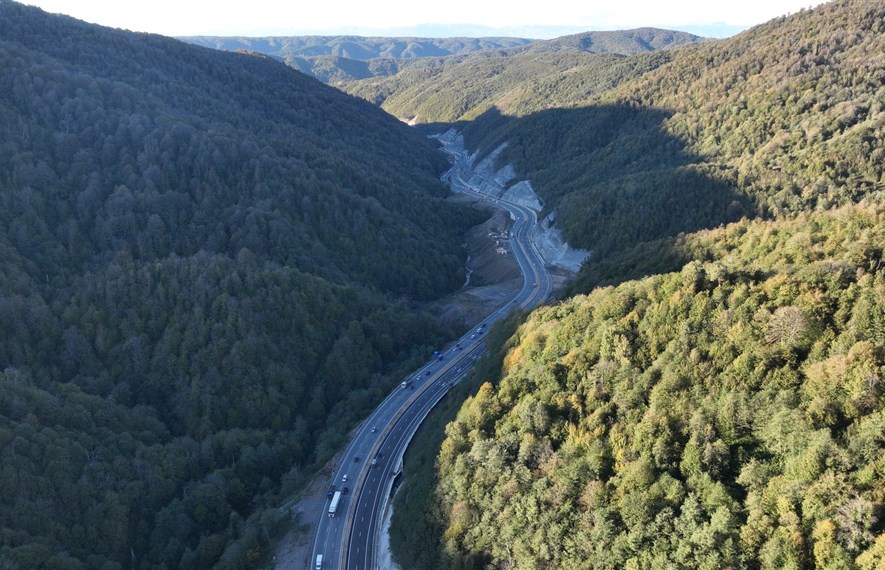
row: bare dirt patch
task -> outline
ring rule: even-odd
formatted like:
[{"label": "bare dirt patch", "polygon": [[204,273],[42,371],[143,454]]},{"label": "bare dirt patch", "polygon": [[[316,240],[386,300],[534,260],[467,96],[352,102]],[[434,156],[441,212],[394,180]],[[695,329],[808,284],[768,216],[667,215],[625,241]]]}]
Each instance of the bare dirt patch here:
[{"label": "bare dirt patch", "polygon": [[449,199],[467,202],[490,214],[490,218],[485,222],[473,228],[465,238],[468,254],[467,268],[469,275],[467,282],[460,290],[432,304],[430,309],[445,322],[460,330],[466,330],[495,310],[508,302],[522,287],[522,277],[517,263],[510,249],[506,235],[513,223],[506,211],[492,207],[483,202],[456,194]]}]

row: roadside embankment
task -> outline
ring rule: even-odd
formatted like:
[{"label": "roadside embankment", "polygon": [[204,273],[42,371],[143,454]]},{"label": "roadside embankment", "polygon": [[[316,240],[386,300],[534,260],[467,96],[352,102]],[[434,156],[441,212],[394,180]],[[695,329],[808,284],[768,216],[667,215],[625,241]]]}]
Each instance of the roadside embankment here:
[{"label": "roadside embankment", "polygon": [[[540,214],[544,207],[543,202],[536,193],[529,180],[518,180],[514,167],[510,164],[500,164],[500,155],[507,145],[506,141],[479,161],[479,151],[466,155],[468,170],[464,177],[469,184],[484,194],[529,208]],[[555,226],[556,211],[549,213],[532,233],[531,240],[540,253],[546,264],[564,269],[574,273],[578,271],[582,262],[590,256],[590,251],[572,248],[565,240],[560,229]],[[463,137],[452,128],[437,138],[455,152],[464,152]]]}]

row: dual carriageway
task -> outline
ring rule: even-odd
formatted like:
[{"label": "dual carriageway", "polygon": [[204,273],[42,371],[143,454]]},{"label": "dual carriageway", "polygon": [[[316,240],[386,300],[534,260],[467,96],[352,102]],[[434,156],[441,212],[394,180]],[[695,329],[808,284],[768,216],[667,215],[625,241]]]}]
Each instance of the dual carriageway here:
[{"label": "dual carriageway", "polygon": [[468,373],[474,361],[485,353],[484,334],[488,327],[514,310],[530,310],[548,299],[552,292],[553,282],[539,253],[529,239],[530,232],[537,223],[536,212],[523,206],[480,193],[463,179],[467,164],[465,152],[445,149],[453,158],[454,165],[444,176],[454,190],[491,202],[497,207],[508,210],[513,221],[510,233],[510,245],[524,278],[522,287],[512,300],[477,324],[467,333],[440,353],[441,359],[436,357],[410,376],[405,387],[398,386],[372,413],[360,427],[344,452],[330,483],[338,489],[349,487],[350,494],[342,496],[334,517],[329,517],[326,510],[320,513],[311,558],[311,568],[315,567],[316,558],[322,555],[322,567],[331,569],[368,570],[377,568],[377,546],[382,530],[382,523],[395,479],[402,469],[402,458],[413,435],[434,406],[444,397],[448,390]]}]

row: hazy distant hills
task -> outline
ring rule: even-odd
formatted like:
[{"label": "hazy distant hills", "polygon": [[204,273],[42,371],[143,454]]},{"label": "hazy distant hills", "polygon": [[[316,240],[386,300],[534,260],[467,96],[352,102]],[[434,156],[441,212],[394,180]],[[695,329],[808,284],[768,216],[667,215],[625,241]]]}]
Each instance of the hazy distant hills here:
[{"label": "hazy distant hills", "polygon": [[524,114],[531,111],[580,101],[638,75],[665,60],[667,56],[623,60],[624,56],[655,52],[701,41],[700,37],[685,33],[650,28],[612,32],[590,32],[532,43],[508,49],[486,50],[465,56],[402,62],[394,74],[376,73],[362,80],[344,82],[342,89],[380,105],[396,116],[423,122],[448,122],[473,119],[494,106],[505,114]]},{"label": "hazy distant hills", "polygon": [[573,104],[610,89],[665,61],[667,56],[656,52],[646,57],[628,58],[622,55],[589,53],[574,48],[562,49],[556,44],[552,50],[515,53],[482,52],[466,57],[420,60],[402,66],[396,74],[385,77],[376,77],[343,83],[340,88],[377,104],[395,116],[420,123],[448,123],[473,120],[493,108],[506,115],[520,116],[552,106]]},{"label": "hazy distant hills", "polygon": [[447,333],[430,316],[418,313],[415,301],[437,298],[464,283],[463,233],[477,216],[443,202],[448,190],[437,180],[447,162],[426,138],[369,103],[342,93],[269,58],[211,50],[163,37],[107,29],[0,0],[0,373],[0,568],[254,568],[268,542],[291,518],[276,506],[337,451],[350,428]]},{"label": "hazy distant hills", "polygon": [[526,53],[538,53],[554,51],[578,51],[592,53],[610,53],[624,55],[629,55],[672,48],[705,40],[704,38],[688,33],[662,29],[645,27],[630,30],[608,31],[592,31],[546,40],[533,42],[524,46],[508,50],[509,54]]},{"label": "hazy distant hills", "polygon": [[363,61],[376,58],[410,59],[420,57],[436,57],[465,54],[487,49],[511,48],[532,43],[531,39],[513,38],[382,38],[351,36],[309,36],[253,38],[196,36],[179,38],[187,42],[227,51],[246,49],[275,56],[281,59],[299,56],[303,57],[334,56]]},{"label": "hazy distant hills", "polygon": [[443,57],[453,55],[462,55],[488,49],[505,49],[530,44],[532,40],[517,38],[379,38],[352,36],[300,36],[294,37],[244,38],[212,37],[185,37],[180,39],[199,45],[228,51],[247,50],[265,54],[276,58],[301,71],[328,83],[392,74],[398,70],[398,61],[427,57]]},{"label": "hazy distant hills", "polygon": [[536,40],[516,38],[380,38],[349,36],[316,36],[259,38],[183,37],[184,41],[223,50],[249,50],[272,56],[327,83],[339,83],[372,77],[392,75],[420,58],[437,58],[435,65],[443,64],[449,56],[467,56],[481,52],[499,55],[569,51],[578,51],[592,53],[617,53],[626,55],[669,48],[703,39],[688,33],[650,28],[641,28],[635,30],[590,32],[549,40]]}]

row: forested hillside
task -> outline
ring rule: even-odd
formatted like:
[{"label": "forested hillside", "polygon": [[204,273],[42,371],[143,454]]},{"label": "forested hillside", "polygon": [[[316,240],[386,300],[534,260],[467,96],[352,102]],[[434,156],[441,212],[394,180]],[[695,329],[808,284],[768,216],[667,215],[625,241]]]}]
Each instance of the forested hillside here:
[{"label": "forested hillside", "polygon": [[520,48],[510,48],[510,53],[537,53],[551,51],[579,51],[593,53],[608,53],[624,55],[633,55],[653,51],[663,50],[704,40],[703,38],[689,33],[663,29],[645,27],[629,30],[594,31],[560,37],[545,41],[538,41]]},{"label": "forested hillside", "polygon": [[[551,101],[575,102],[605,91],[658,65],[666,56],[655,54],[630,58],[613,54],[595,54],[572,50],[551,50],[514,55],[489,51],[466,58],[431,58],[410,63],[393,76],[346,83],[342,88],[381,106],[396,117],[427,123],[484,120],[483,113],[488,112],[510,116],[521,116],[547,107]],[[477,128],[491,130],[485,120]]]},{"label": "forested hillside", "polygon": [[461,235],[477,216],[442,202],[447,190],[437,180],[446,160],[422,137],[372,105],[341,93],[266,57],[220,52],[161,37],[104,29],[4,0],[0,4],[0,378],[0,566],[5,568],[252,567],[287,513],[272,509],[340,446],[353,423],[448,332],[417,311],[415,302],[435,298],[464,283]]},{"label": "forested hillside", "polygon": [[530,179],[549,211],[559,211],[557,219],[571,244],[596,251],[598,259],[619,248],[748,217],[787,214],[846,203],[883,188],[883,106],[885,95],[885,45],[885,8],[880,1],[837,1],[760,25],[734,37],[624,58],[571,52],[527,53],[471,58],[445,66],[410,67],[394,76],[350,83],[348,89],[398,116],[428,123],[460,121],[469,148],[483,155],[506,143],[500,161],[513,163],[520,177]]},{"label": "forested hillside", "polygon": [[644,71],[582,101],[563,91],[561,106],[521,110],[492,108],[463,126],[468,145],[485,153],[507,142],[503,156],[529,177],[572,241],[595,252],[574,288],[584,294],[529,314],[508,340],[490,344],[490,353],[500,355],[476,381],[474,394],[446,428],[431,479],[408,486],[410,508],[395,510],[392,533],[396,556],[409,568],[836,568],[874,570],[885,566],[885,303],[883,129],[885,121],[885,7],[883,2],[841,1],[770,22],[731,39],[621,60],[654,62]]},{"label": "forested hillside", "polygon": [[698,41],[703,39],[686,33],[650,28],[634,30],[589,32],[505,49],[491,49],[459,57],[431,58],[401,64],[389,77],[376,77],[343,83],[344,90],[376,103],[397,117],[413,119],[420,123],[449,122],[474,119],[493,107],[500,113],[519,116],[551,106],[577,102],[609,89],[666,61],[666,57],[640,57],[625,60],[624,56],[654,52]]},{"label": "forested hillside", "polygon": [[252,51],[274,57],[303,72],[314,76],[328,84],[393,74],[398,71],[400,65],[417,58],[437,58],[455,55],[464,55],[488,49],[505,49],[531,44],[534,40],[519,38],[457,38],[402,38],[343,36],[303,36],[251,38],[198,36],[180,38],[188,42],[216,49],[233,51],[242,50]]},{"label": "forested hillside", "polygon": [[686,237],[681,245],[698,258],[678,272],[600,289],[533,313],[508,342],[501,382],[483,385],[449,426],[439,454],[436,523],[444,545],[432,567],[465,568],[881,568],[885,561],[885,391],[882,384],[885,373],[885,208],[879,203],[799,216],[788,222],[743,222]]},{"label": "forested hillside", "polygon": [[[474,56],[481,60],[486,58],[555,52],[584,53],[606,53],[627,55],[665,49],[698,41],[703,39],[688,33],[650,28],[642,28],[634,30],[596,31],[547,40],[534,40],[519,38],[382,38],[347,36],[314,36],[258,38],[184,37],[185,41],[217,49],[254,51],[276,58],[327,83],[338,85],[367,99],[377,99],[377,94],[395,92],[404,85],[426,80],[426,68],[433,69],[436,74],[444,73],[444,68],[457,68],[456,74],[464,75],[463,64],[469,70]],[[398,116],[411,114],[397,112],[398,106],[392,102],[389,111]],[[364,85],[357,80],[380,78]],[[466,71],[473,76],[475,86],[476,75],[483,71]],[[447,98],[458,92],[444,89]],[[401,74],[388,82],[381,78]],[[438,90],[445,82],[433,82]]]},{"label": "forested hillside", "polygon": [[[559,207],[559,221],[571,242],[600,251],[731,221],[743,215],[778,215],[848,203],[883,188],[885,61],[869,54],[885,53],[885,3],[843,0],[766,23],[733,38],[665,52],[670,61],[572,109],[553,109],[516,119],[489,114],[487,122],[477,121],[465,132],[471,145],[493,148],[503,141],[510,141],[503,159],[514,161],[518,170],[531,179],[550,207]],[[611,243],[612,230],[625,231],[632,239]],[[660,212],[663,206],[674,219],[661,225]]]}]

